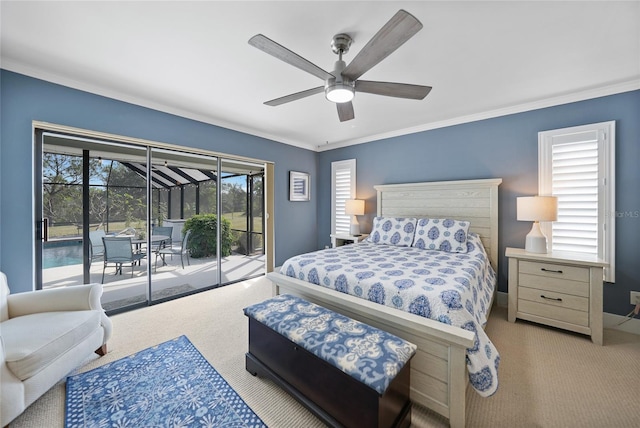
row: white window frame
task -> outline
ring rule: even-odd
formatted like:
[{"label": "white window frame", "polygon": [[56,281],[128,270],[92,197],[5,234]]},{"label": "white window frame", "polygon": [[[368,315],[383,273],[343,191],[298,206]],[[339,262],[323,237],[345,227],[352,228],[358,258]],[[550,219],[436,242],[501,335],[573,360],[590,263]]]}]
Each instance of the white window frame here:
[{"label": "white window frame", "polygon": [[[347,159],[349,160],[335,161],[331,163],[331,175],[332,179],[331,190],[331,235],[339,233],[349,234],[350,216],[344,213],[345,199],[354,199],[356,195],[356,159]],[[337,194],[337,180],[338,174],[343,174],[345,173],[349,174],[349,197],[343,196]],[[338,225],[346,222],[346,230],[342,230]]]},{"label": "white window frame", "polygon": [[[552,149],[555,144],[578,143],[584,141],[586,136],[593,136],[597,139],[598,165],[598,203],[597,207],[598,241],[597,257],[608,263],[609,267],[604,269],[604,281],[615,283],[615,125],[615,121],[608,121],[599,123],[540,132],[538,136],[539,154],[539,195],[552,195]],[[551,222],[540,223],[543,231],[549,242],[549,250],[553,249],[553,234]],[[563,209],[559,205],[559,215]]]}]

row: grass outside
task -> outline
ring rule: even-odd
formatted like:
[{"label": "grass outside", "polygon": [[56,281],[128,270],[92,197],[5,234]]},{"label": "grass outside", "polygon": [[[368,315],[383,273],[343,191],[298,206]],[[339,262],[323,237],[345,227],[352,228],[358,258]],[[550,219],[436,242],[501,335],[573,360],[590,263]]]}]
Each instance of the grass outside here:
[{"label": "grass outside", "polygon": [[[246,230],[246,221],[247,221],[245,213],[241,212],[237,212],[233,213],[224,213],[222,217],[228,219],[231,223],[231,229],[236,230]],[[258,233],[262,232],[262,217],[254,217],[254,227],[253,231]]]},{"label": "grass outside", "polygon": [[[64,225],[60,226],[49,226],[49,239],[72,238],[80,238],[82,233],[81,225]],[[124,222],[110,222],[108,233],[116,233],[126,228],[126,223]],[[133,227],[137,230],[145,230],[145,222],[132,222],[130,227]],[[99,223],[92,223],[90,226],[90,231],[97,230],[100,225]],[[104,223],[102,228],[106,230]]]},{"label": "grass outside", "polygon": [[[82,230],[80,225],[64,225],[60,226],[49,226],[49,239],[56,239],[81,237]],[[130,222],[129,226],[124,221],[120,222],[113,222],[109,223],[109,233],[116,233],[128,227],[134,227],[137,231],[144,231],[146,228],[146,221],[139,220]],[[231,223],[232,230],[246,230],[246,215],[242,212],[235,212],[233,213],[227,213],[223,214],[223,218],[227,218]],[[254,232],[262,233],[262,217],[254,217]],[[92,223],[89,230],[96,230],[101,225],[98,223]]]}]

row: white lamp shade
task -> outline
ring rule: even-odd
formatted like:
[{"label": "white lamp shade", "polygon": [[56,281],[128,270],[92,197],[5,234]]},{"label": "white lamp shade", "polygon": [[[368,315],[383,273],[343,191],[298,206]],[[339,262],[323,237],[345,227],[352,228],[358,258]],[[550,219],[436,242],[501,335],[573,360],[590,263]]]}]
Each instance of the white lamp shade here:
[{"label": "white lamp shade", "polygon": [[350,215],[364,215],[365,201],[363,200],[358,200],[355,199],[351,200],[345,200],[345,214]]},{"label": "white lamp shade", "polygon": [[557,221],[557,198],[552,196],[533,196],[531,197],[517,197],[517,221],[533,221],[532,230],[526,235],[525,248],[526,252],[539,253],[547,253],[548,249],[546,236],[541,231],[539,221]]},{"label": "white lamp shade", "polygon": [[557,198],[552,196],[533,196],[531,197],[517,197],[517,221],[557,221]]}]

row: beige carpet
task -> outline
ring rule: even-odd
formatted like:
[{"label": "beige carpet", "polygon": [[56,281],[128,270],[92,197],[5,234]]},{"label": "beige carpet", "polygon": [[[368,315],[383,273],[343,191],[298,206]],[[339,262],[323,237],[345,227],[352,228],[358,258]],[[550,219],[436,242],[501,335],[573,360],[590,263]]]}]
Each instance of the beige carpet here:
[{"label": "beige carpet", "polygon": [[[605,329],[605,347],[593,345],[587,337],[519,321],[514,324],[506,322],[506,308],[494,308],[486,330],[501,353],[500,384],[498,392],[490,398],[482,398],[471,390],[467,390],[467,418],[469,427],[640,427],[640,336]],[[90,369],[184,334],[270,427],[322,427],[321,423],[294,400],[270,382],[251,376],[244,368],[244,354],[247,349],[247,321],[241,309],[271,296],[271,285],[263,277],[212,290],[154,306],[113,316],[114,334],[109,344],[109,353],[103,358],[92,357],[80,371]],[[62,381],[31,406],[11,424],[11,428],[28,427],[63,427],[65,393]],[[413,412],[413,427],[448,427],[446,420],[417,405]]]}]

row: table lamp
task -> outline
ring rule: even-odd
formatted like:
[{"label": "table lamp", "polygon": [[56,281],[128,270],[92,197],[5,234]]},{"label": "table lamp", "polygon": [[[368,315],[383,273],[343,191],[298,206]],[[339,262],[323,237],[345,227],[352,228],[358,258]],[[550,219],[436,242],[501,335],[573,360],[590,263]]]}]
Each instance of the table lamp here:
[{"label": "table lamp", "polygon": [[531,231],[526,235],[525,251],[535,253],[548,253],[546,236],[541,232],[539,221],[557,221],[557,198],[552,196],[533,196],[531,197],[517,197],[517,221],[534,221]]},{"label": "table lamp", "polygon": [[360,215],[364,215],[364,200],[351,199],[353,200],[345,200],[345,214],[351,215],[350,235],[355,236],[360,236],[360,229],[358,221],[356,216]]}]

